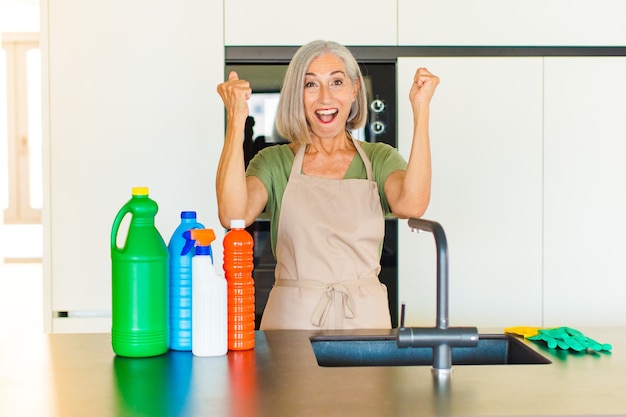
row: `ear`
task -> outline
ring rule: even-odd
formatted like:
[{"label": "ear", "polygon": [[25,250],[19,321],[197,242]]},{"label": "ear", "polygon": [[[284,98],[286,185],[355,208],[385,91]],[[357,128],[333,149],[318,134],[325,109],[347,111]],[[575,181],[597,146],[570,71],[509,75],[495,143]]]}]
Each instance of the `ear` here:
[{"label": "ear", "polygon": [[353,102],[357,99],[359,91],[360,91],[360,80],[361,79],[357,78],[355,84],[354,82],[353,98]]}]

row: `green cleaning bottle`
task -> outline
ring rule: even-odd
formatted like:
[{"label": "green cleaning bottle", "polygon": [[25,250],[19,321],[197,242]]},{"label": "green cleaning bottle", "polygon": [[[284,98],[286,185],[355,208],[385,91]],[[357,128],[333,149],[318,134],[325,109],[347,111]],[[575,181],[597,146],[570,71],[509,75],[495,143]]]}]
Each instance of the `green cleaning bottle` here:
[{"label": "green cleaning bottle", "polygon": [[[162,237],[155,226],[155,216],[158,210],[158,204],[148,197],[148,187],[134,187],[132,191],[132,197],[119,211],[114,221],[111,234],[112,284],[112,349],[118,356],[133,357],[149,357],[163,354],[169,349],[168,299],[168,249]],[[118,248],[118,230],[125,215],[131,216],[124,245]]]}]

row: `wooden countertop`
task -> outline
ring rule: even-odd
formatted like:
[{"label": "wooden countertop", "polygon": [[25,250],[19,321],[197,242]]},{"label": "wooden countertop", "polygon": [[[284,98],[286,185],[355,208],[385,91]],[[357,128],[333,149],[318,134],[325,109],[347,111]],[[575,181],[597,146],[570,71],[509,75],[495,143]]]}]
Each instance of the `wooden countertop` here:
[{"label": "wooden countertop", "polygon": [[[467,416],[552,415],[557,416],[626,415],[626,328],[590,328],[581,330],[589,337],[613,345],[613,353],[580,354],[548,349],[525,341],[554,362],[549,365],[515,365],[455,366],[450,383],[444,386],[434,383],[429,366],[328,368],[318,367],[308,337],[319,332],[301,331],[279,331],[257,332],[257,346],[253,351],[231,352],[224,357],[198,358],[187,352],[172,352],[155,358],[135,359],[116,357],[110,348],[110,334],[68,334],[36,335],[0,341],[0,416],[151,416],[209,416],[250,417],[357,416],[361,417],[462,415]],[[370,334],[383,332],[365,331]]]}]

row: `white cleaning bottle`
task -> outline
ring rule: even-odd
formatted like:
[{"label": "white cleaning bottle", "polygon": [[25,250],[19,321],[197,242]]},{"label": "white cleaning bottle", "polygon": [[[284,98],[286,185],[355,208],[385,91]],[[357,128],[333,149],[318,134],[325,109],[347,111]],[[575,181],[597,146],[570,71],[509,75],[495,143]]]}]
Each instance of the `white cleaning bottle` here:
[{"label": "white cleaning bottle", "polygon": [[190,240],[196,241],[196,251],[192,261],[192,353],[197,356],[219,356],[224,355],[228,352],[227,309],[227,284],[225,278],[218,276],[215,271],[212,257],[211,242],[215,240],[215,232],[211,229],[193,229],[189,231]]}]

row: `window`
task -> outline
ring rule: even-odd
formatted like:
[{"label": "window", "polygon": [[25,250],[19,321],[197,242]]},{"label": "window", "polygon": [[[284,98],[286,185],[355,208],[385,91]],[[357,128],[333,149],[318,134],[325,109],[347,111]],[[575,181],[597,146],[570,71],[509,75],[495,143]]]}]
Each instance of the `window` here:
[{"label": "window", "polygon": [[4,215],[4,223],[13,224],[32,224],[41,223],[42,190],[42,140],[41,117],[41,61],[38,34],[24,33],[9,34],[5,33],[1,35],[2,45],[0,52],[0,205]]}]

